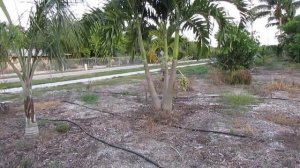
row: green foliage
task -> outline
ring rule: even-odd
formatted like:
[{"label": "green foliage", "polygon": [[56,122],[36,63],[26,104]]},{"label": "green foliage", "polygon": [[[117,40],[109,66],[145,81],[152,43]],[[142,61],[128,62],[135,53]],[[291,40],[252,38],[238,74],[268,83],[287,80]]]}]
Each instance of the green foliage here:
[{"label": "green foliage", "polygon": [[19,150],[24,150],[26,148],[26,144],[24,140],[17,140],[15,144],[16,149]]},{"label": "green foliage", "polygon": [[11,19],[8,11],[5,4],[4,4],[3,0],[0,0],[0,8],[4,14],[10,24],[12,23],[12,20]]},{"label": "green foliage", "polygon": [[250,105],[255,103],[256,102],[256,98],[253,96],[249,94],[245,93],[241,93],[237,94],[233,93],[226,93],[221,96],[221,99],[224,104],[234,107],[240,107]]},{"label": "green foliage", "polygon": [[219,44],[219,52],[217,55],[217,65],[223,70],[229,70],[231,71],[241,69],[246,69],[250,68],[253,64],[254,60],[254,56],[255,56],[258,50],[259,44],[257,40],[252,37],[248,31],[239,28],[235,26],[229,26],[226,30],[225,32],[219,32],[217,36],[217,37]]},{"label": "green foliage", "polygon": [[81,101],[85,102],[87,104],[94,104],[99,100],[99,96],[97,94],[93,94],[89,93],[90,94],[86,94],[82,96],[81,97]]},{"label": "green foliage", "polygon": [[57,123],[55,127],[55,130],[60,133],[66,133],[71,129],[70,125],[66,124],[67,123],[59,122],[61,123]]},{"label": "green foliage", "polygon": [[51,168],[63,168],[62,164],[58,161],[52,161],[50,162],[48,167]]},{"label": "green foliage", "polygon": [[254,61],[255,66],[262,66],[267,64],[268,59],[269,59],[276,56],[277,54],[277,56],[282,52],[280,47],[277,45],[262,45],[264,46],[260,46],[258,50],[258,54],[255,56]]},{"label": "green foliage", "polygon": [[180,69],[182,73],[188,76],[195,75],[200,75],[207,74],[208,72],[208,66],[204,65],[198,65],[200,66],[195,66],[185,67]]},{"label": "green foliage", "polygon": [[283,26],[283,29],[285,32],[283,43],[284,47],[286,50],[289,56],[296,62],[300,62],[300,28],[299,30],[300,24],[300,16],[298,16],[296,17]]},{"label": "green foliage", "polygon": [[20,168],[31,168],[32,166],[32,162],[29,158],[25,158],[21,160],[20,164]]},{"label": "green foliage", "polygon": [[184,91],[187,91],[189,87],[190,83],[189,79],[180,71],[178,70],[179,71],[181,75],[179,79],[180,88]]}]

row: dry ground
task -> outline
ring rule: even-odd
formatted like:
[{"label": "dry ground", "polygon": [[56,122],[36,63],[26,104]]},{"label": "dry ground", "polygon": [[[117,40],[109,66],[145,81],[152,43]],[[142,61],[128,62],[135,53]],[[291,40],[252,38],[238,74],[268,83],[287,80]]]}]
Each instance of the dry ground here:
[{"label": "dry ground", "polygon": [[[48,92],[36,99],[36,109],[38,118],[46,118],[69,119],[79,124],[90,133],[99,138],[141,153],[165,167],[178,168],[223,167],[300,167],[300,101],[269,99],[264,99],[255,104],[242,109],[235,109],[222,104],[217,97],[206,95],[221,94],[225,92],[248,92],[259,96],[297,100],[300,100],[300,91],[295,83],[300,81],[300,72],[273,72],[259,69],[254,75],[253,85],[246,86],[213,85],[209,78],[193,78],[193,90],[188,93],[180,93],[180,97],[188,95],[194,97],[189,99],[177,99],[174,104],[175,110],[169,122],[170,115],[158,116],[147,104],[142,96],[143,88],[141,84],[122,84],[100,87],[93,87],[91,91],[119,92],[125,95],[120,95],[105,93],[97,93],[100,97],[98,103],[87,106],[100,110],[118,114],[114,116],[106,114],[80,106],[61,102],[65,100],[81,104],[80,95],[87,94],[76,90],[53,92]],[[21,166],[38,167],[87,167],[137,168],[142,167],[149,168],[155,166],[136,156],[117,149],[112,148],[96,141],[87,136],[79,129],[72,125],[71,130],[65,134],[56,132],[54,123],[39,120],[40,136],[34,139],[24,139],[24,119],[20,102],[14,102],[14,106],[8,114],[0,114],[0,167],[17,167]],[[231,136],[191,131],[180,129],[157,123],[156,120],[184,127],[221,131],[239,134],[248,135],[250,138],[240,138]],[[286,82],[288,87],[279,87],[275,81]],[[138,94],[140,96],[130,95],[128,93]]]}]

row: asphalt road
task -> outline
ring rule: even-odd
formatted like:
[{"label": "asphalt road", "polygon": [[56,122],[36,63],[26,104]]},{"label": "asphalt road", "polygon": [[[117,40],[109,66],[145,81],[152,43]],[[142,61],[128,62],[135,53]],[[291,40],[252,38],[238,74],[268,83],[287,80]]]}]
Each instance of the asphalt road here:
[{"label": "asphalt road", "polygon": [[[90,74],[102,72],[106,72],[118,70],[123,70],[139,68],[143,67],[143,65],[129,65],[131,66],[112,67],[103,68],[99,69],[93,69],[85,71],[85,70],[78,71],[74,71],[54,73],[50,73],[50,70],[47,74],[45,71],[41,73],[38,72],[38,73],[34,75],[33,80],[40,80],[47,79],[64,77],[69,76],[78,76],[88,74]],[[11,83],[18,82],[20,81],[18,77],[14,74],[4,74],[0,79],[0,83]],[[190,63],[197,62],[194,60],[190,60],[192,61],[181,61],[178,63]],[[149,66],[155,66],[158,64],[151,64]],[[201,59],[200,63],[202,61]]]},{"label": "asphalt road", "polygon": [[[37,89],[44,88],[60,86],[71,84],[80,83],[85,83],[90,82],[97,81],[114,78],[140,74],[144,74],[144,71],[136,71],[134,72],[122,73],[118,74],[102,76],[97,77],[87,78],[75,80],[64,81],[60,82],[48,83],[43,84],[33,85],[33,89]],[[18,93],[22,91],[22,88],[20,87],[16,88],[4,89],[0,90],[0,92],[1,94],[6,93]],[[190,66],[194,66],[203,65],[207,64],[207,62],[204,62],[200,63],[196,63],[192,64],[182,65],[177,66],[177,68],[187,67]],[[156,72],[160,71],[160,68],[156,68],[158,69],[152,69],[151,72]],[[133,66],[128,66],[126,67],[116,67],[119,68],[125,68],[129,69],[133,67]],[[143,65],[137,65],[139,66],[134,66],[135,69]],[[88,71],[84,71],[84,74],[88,73],[86,72]],[[102,70],[107,70],[108,68],[104,69]],[[113,68],[109,68],[111,72],[111,70]],[[104,72],[106,71],[101,71]],[[77,74],[78,76],[78,71]],[[119,70],[118,68],[117,70]],[[98,70],[97,72],[99,72]]]}]

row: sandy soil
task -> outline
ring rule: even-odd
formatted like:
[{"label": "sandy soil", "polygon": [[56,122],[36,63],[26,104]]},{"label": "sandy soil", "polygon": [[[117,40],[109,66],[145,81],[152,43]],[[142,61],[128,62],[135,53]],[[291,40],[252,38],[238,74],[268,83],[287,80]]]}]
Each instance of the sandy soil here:
[{"label": "sandy soil", "polygon": [[[218,97],[198,96],[194,95],[206,95],[240,91],[249,92],[258,96],[281,97],[296,100],[300,100],[300,91],[275,91],[265,90],[271,79],[282,78],[291,79],[300,82],[298,73],[274,72],[264,71],[255,72],[252,86],[240,86],[214,85],[206,78],[193,78],[193,90],[188,93],[180,93],[181,96],[188,95],[194,97],[189,99],[177,99],[174,104],[175,110],[173,114],[157,115],[144,100],[143,93],[143,88],[141,84],[127,84],[107,86],[99,88],[95,87],[93,91],[131,93],[139,95],[99,93],[100,99],[98,103],[86,106],[102,111],[108,111],[118,115],[109,115],[77,105],[61,102],[65,100],[84,105],[80,100],[80,96],[86,93],[74,91],[49,92],[36,99],[36,111],[39,118],[69,119],[79,124],[90,133],[99,138],[138,152],[150,158],[163,167],[179,168],[217,167],[300,167],[300,101],[269,99],[261,100],[254,105],[248,107],[242,112],[228,113],[231,109],[221,104]],[[40,136],[32,139],[24,138],[24,118],[20,103],[15,102],[9,113],[0,114],[0,167],[17,167],[26,163],[31,167],[84,167],[138,168],[142,167],[150,168],[155,166],[132,154],[107,146],[92,139],[86,135],[73,124],[70,131],[64,134],[55,131],[55,123],[39,120]],[[224,135],[191,131],[172,127],[169,125],[177,125],[183,127],[229,132],[249,136],[248,138],[242,138]],[[166,123],[168,125],[163,125],[155,121]],[[163,120],[172,116],[170,120]]]}]

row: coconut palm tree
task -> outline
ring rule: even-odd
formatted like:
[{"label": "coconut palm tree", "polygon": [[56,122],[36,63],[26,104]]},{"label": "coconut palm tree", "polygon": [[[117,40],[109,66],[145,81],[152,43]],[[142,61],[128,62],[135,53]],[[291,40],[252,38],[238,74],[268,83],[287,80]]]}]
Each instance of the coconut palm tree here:
[{"label": "coconut palm tree", "polygon": [[[75,52],[79,45],[80,39],[77,32],[75,32],[73,21],[74,19],[72,14],[68,9],[69,4],[72,1],[62,0],[42,0],[40,1],[35,1],[35,10],[30,13],[29,20],[30,24],[28,30],[21,29],[20,26],[14,26],[12,23],[10,18],[9,20],[9,24],[6,29],[1,31],[0,45],[3,55],[1,55],[13,69],[19,78],[23,89],[24,103],[24,108],[26,119],[26,124],[25,135],[31,136],[39,134],[35,116],[33,96],[32,95],[32,81],[35,70],[41,58],[40,56],[46,55],[51,59],[57,59],[62,65],[65,61],[64,56],[64,52]],[[16,67],[16,66],[9,57],[12,54],[16,55],[20,64],[20,68]],[[2,10],[7,11],[3,4],[2,0],[0,4]],[[7,18],[9,18],[8,12],[3,12],[7,14]]]},{"label": "coconut palm tree", "polygon": [[258,18],[268,17],[268,23],[265,27],[276,26],[280,26],[286,23],[295,16],[296,12],[296,11],[300,6],[300,0],[261,0],[259,1],[263,3],[252,8],[251,10],[254,15],[254,19],[260,19]]}]

